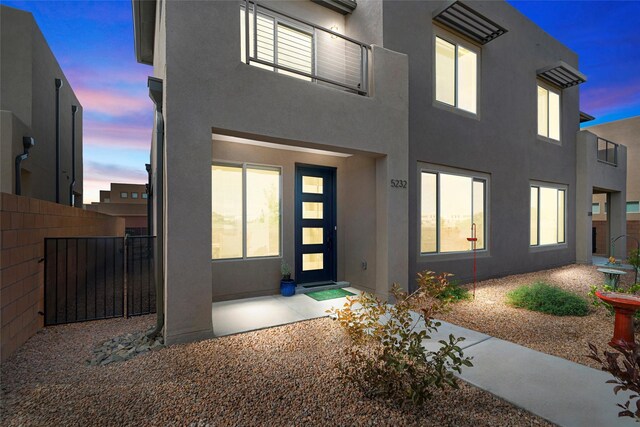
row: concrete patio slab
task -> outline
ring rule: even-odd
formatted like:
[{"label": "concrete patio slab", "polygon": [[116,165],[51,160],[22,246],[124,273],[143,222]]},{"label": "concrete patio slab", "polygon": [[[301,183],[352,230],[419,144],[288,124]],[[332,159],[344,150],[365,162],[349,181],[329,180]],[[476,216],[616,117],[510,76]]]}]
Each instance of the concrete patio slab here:
[{"label": "concrete patio slab", "polygon": [[[219,302],[212,303],[212,316],[214,335],[222,336],[251,331],[321,317],[328,316],[327,310],[333,307],[340,307],[346,302],[346,298],[340,298],[323,301],[316,301],[305,294],[298,294],[290,297],[284,297],[280,295],[276,295]],[[361,292],[357,289],[350,287],[344,289],[357,294]]]}]

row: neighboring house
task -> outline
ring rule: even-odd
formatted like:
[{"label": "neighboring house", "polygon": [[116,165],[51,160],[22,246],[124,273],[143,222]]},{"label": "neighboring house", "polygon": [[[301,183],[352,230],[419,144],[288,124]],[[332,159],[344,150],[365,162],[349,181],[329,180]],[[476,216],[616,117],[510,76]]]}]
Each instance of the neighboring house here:
[{"label": "neighboring house", "polygon": [[113,216],[117,216],[125,219],[125,233],[131,235],[147,235],[148,226],[147,219],[147,206],[148,196],[145,184],[110,183],[110,191],[100,190],[100,202],[94,202],[88,205],[85,205],[85,209],[102,213]]},{"label": "neighboring house", "polygon": [[[606,144],[605,140],[625,145],[627,149],[627,178],[626,207],[627,234],[632,237],[625,242],[620,238],[618,245],[626,243],[627,251],[637,248],[638,241],[640,241],[640,116],[629,118],[583,128],[601,137],[600,145],[604,148]],[[606,194],[598,194],[593,196],[593,225],[596,244],[593,250],[596,254],[608,255],[610,239],[620,236],[609,233],[609,224],[607,210],[609,206]]]},{"label": "neighboring house", "polygon": [[[1,180],[0,191],[78,207],[82,207],[83,176],[82,135],[82,107],[36,23],[31,13],[0,5],[0,162]],[[24,153],[27,147],[27,155],[18,167],[16,158]]]},{"label": "neighboring house", "polygon": [[[578,70],[578,56],[505,2],[420,2],[327,0],[255,2],[175,2],[133,0],[136,55],[140,63],[154,65],[148,88],[156,109],[151,157],[154,230],[158,237],[157,278],[164,286],[165,337],[169,343],[211,336],[211,301],[277,293],[282,260],[292,265],[297,283],[347,282],[385,297],[392,282],[411,289],[418,270],[449,271],[465,282],[473,276],[472,223],[476,237],[479,279],[591,261],[591,198],[595,188],[611,191],[615,215],[624,207],[626,148],[618,146],[617,167],[597,161],[597,136],[579,130],[579,84],[586,79]],[[622,233],[625,222],[617,221],[611,226]]]}]

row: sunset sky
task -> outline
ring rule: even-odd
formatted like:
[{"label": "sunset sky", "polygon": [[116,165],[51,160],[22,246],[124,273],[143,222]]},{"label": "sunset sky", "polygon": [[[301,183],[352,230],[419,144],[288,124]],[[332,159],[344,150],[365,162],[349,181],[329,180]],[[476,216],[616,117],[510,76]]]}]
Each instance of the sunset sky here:
[{"label": "sunset sky", "polygon": [[[82,104],[84,111],[84,199],[86,203],[97,200],[99,189],[108,189],[110,182],[146,183],[145,163],[149,163],[149,150],[153,117],[153,109],[146,85],[147,76],[152,74],[152,68],[135,62],[133,40],[131,1],[8,1],[2,0],[2,4],[32,12],[45,37]],[[556,38],[579,54],[581,71],[587,75],[589,81],[581,86],[581,109],[597,118],[594,124],[640,115],[640,2],[580,2],[510,1],[511,4]]]}]

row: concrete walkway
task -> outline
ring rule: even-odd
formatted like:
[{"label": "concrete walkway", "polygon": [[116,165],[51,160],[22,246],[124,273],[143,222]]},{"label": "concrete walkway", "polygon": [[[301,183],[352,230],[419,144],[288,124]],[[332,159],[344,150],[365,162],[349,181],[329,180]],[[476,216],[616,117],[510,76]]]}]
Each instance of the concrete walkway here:
[{"label": "concrete walkway", "polygon": [[[433,350],[439,347],[438,340],[447,339],[449,334],[467,339],[460,345],[466,356],[472,356],[474,367],[464,369],[460,378],[538,416],[561,426],[599,427],[604,426],[632,426],[637,424],[627,417],[621,419],[617,415],[619,409],[616,404],[626,401],[626,395],[620,392],[617,396],[613,394],[613,385],[605,382],[613,378],[607,373],[572,362],[442,321],[439,331],[423,343],[426,349]],[[318,302],[303,294],[290,297],[270,296],[213,303],[212,309],[214,333],[218,336],[228,335],[326,316],[326,310],[332,307],[341,307],[347,299],[343,298]],[[344,288],[354,293],[360,293],[356,288]]]}]

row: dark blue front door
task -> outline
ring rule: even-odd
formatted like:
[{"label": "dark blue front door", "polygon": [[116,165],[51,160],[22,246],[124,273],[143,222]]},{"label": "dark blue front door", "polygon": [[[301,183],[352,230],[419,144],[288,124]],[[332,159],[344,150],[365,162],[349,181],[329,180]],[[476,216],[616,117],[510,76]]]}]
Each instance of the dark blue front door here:
[{"label": "dark blue front door", "polygon": [[336,172],[335,168],[305,165],[296,165],[295,198],[295,221],[296,273],[295,278],[298,283],[306,283],[336,280]]}]

